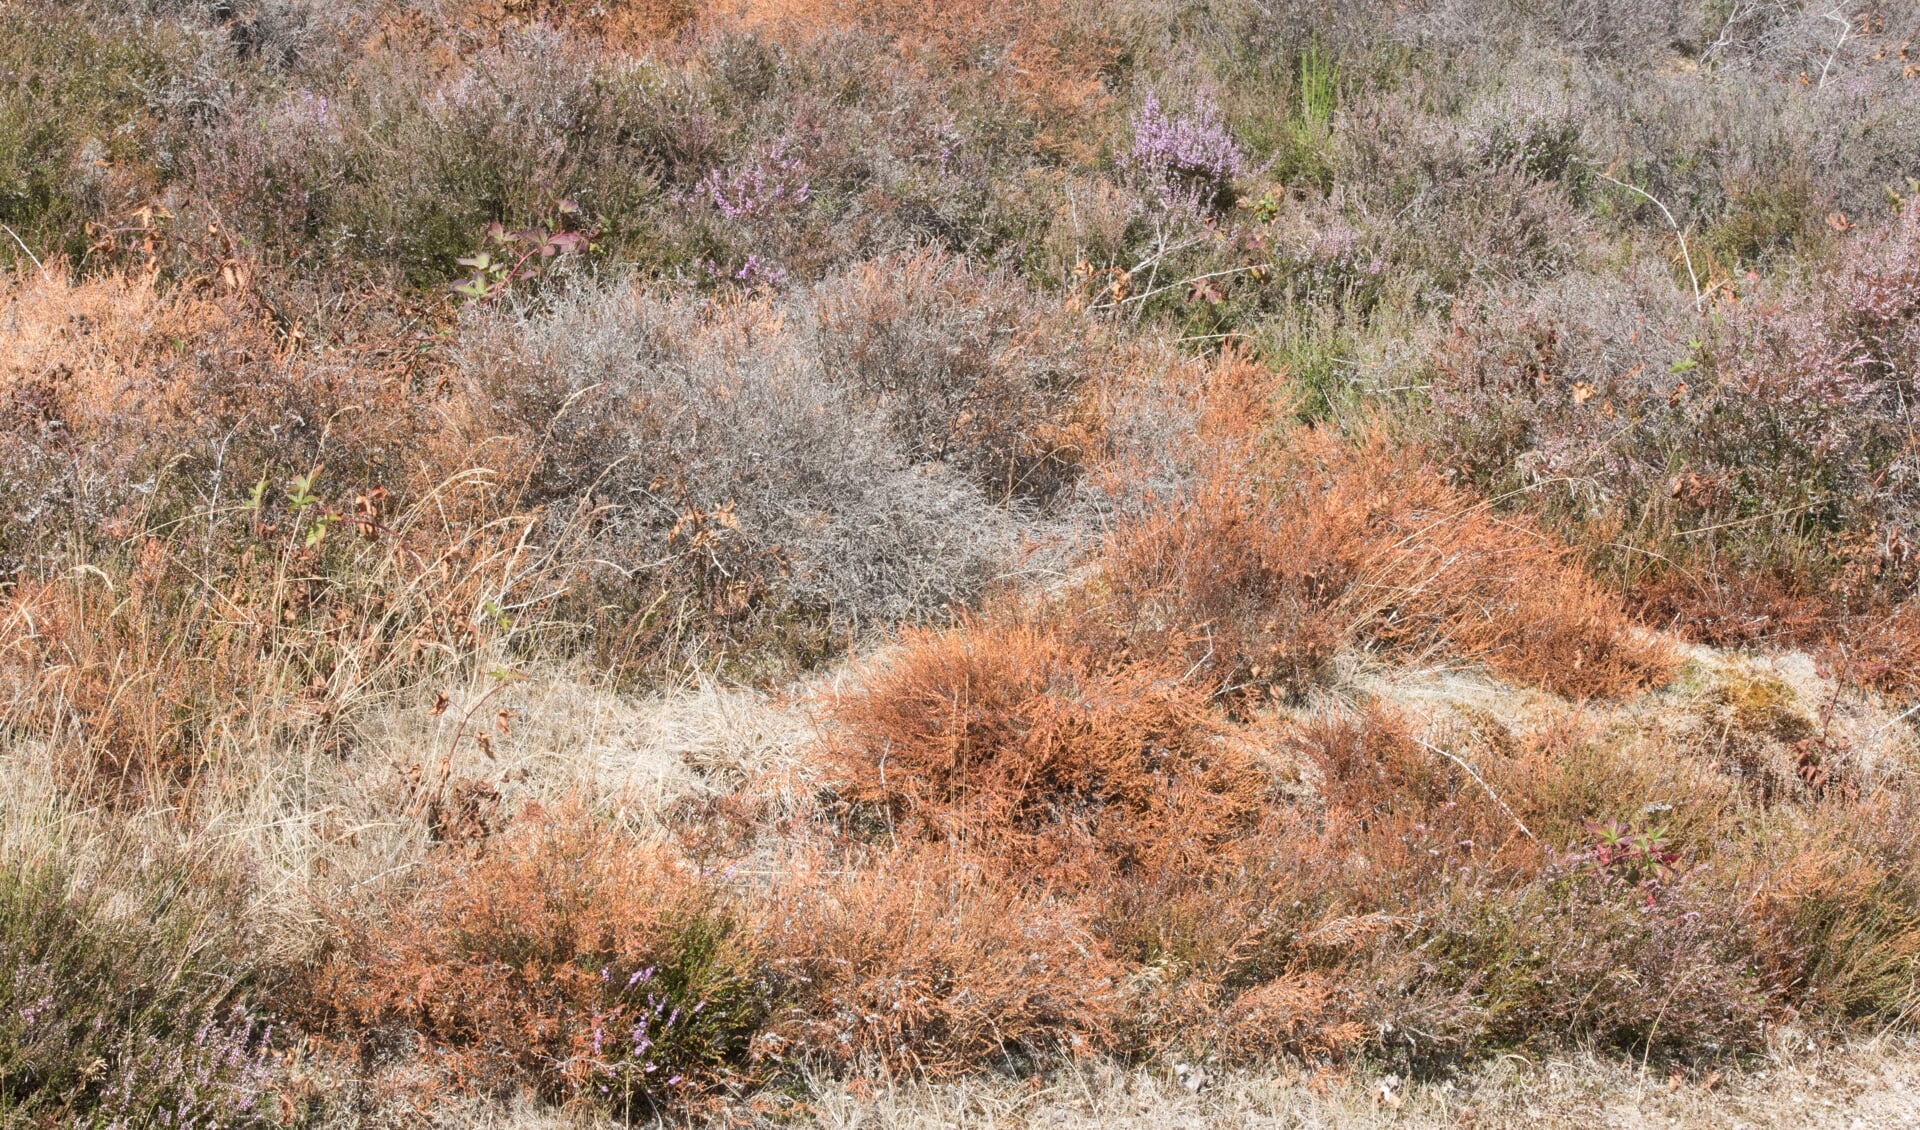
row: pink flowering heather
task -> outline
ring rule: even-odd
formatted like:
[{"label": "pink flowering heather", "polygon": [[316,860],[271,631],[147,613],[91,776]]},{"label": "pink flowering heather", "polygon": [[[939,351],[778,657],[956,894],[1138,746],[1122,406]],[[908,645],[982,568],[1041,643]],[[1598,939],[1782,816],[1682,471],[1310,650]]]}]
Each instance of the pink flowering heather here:
[{"label": "pink flowering heather", "polygon": [[799,178],[800,159],[787,156],[785,142],[775,142],[759,157],[725,170],[716,169],[701,182],[699,191],[729,220],[778,212],[802,206],[809,200],[809,183]]},{"label": "pink flowering heather", "polygon": [[1197,99],[1190,114],[1169,115],[1151,91],[1133,120],[1134,141],[1126,163],[1163,181],[1169,188],[1191,194],[1207,202],[1225,192],[1234,178],[1245,171],[1245,156],[1211,99]]}]

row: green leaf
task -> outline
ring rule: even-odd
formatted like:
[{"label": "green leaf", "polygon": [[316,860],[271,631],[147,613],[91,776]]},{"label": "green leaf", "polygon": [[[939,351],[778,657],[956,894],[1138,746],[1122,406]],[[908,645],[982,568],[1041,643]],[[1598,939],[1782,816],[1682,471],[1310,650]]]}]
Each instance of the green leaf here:
[{"label": "green leaf", "polygon": [[289,504],[297,513],[319,501],[313,490],[319,473],[318,469],[305,475],[295,477],[289,489]]}]

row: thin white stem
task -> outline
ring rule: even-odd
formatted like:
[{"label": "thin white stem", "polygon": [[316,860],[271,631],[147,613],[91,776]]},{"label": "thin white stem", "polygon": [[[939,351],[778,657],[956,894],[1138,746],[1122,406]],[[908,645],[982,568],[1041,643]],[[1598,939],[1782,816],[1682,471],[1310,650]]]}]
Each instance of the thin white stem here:
[{"label": "thin white stem", "polygon": [[1690,278],[1697,312],[1703,308],[1703,298],[1698,275],[1693,265],[1685,235],[1670,211],[1661,201],[1641,188],[1596,171],[1595,175],[1600,179],[1636,194],[1655,205],[1662,213],[1677,237]]},{"label": "thin white stem", "polygon": [[0,223],[0,230],[4,230],[21,250],[34,264],[37,270],[44,270],[44,264],[23,241],[16,231],[4,223]]},{"label": "thin white stem", "polygon": [[1207,273],[1160,286],[1120,300],[1118,302],[1101,304],[1090,309],[1108,309],[1144,301],[1163,293],[1209,279],[1271,268],[1275,265],[1271,263],[1263,263]]},{"label": "thin white stem", "polygon": [[1415,742],[1430,751],[1446,758],[1466,772],[1513,822],[1520,832],[1537,845],[1538,839],[1517,815],[1468,762],[1451,753],[1415,736]]},{"label": "thin white stem", "polygon": [[1832,66],[1844,44],[1851,34],[1851,22],[1837,7],[1825,14],[1825,18],[1837,21],[1842,25],[1841,33],[1824,65],[1816,89],[1824,89]]}]

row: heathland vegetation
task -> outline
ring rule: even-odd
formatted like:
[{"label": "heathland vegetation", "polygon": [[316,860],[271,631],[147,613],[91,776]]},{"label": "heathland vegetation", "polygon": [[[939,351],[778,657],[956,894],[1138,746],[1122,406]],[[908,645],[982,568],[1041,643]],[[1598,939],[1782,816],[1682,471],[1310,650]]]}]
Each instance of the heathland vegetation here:
[{"label": "heathland vegetation", "polygon": [[1920,131],[1920,9],[1899,0],[944,0],[0,0],[0,1126],[372,1128],[552,1120],[798,1122],[826,1089],[1107,1069],[1154,1071],[1193,1091],[1231,1071],[1359,1071],[1443,1081],[1504,1057],[1568,1052],[1715,1080],[1781,1045],[1907,1030],[1920,1003]]}]

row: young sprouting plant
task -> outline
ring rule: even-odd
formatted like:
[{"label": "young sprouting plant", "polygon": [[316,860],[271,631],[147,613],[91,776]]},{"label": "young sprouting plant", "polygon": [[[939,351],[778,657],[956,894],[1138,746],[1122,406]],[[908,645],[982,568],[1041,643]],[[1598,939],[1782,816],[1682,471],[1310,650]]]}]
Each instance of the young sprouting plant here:
[{"label": "young sprouting plant", "polygon": [[1586,855],[1594,871],[1632,886],[1669,882],[1677,874],[1680,857],[1670,846],[1667,828],[1664,824],[1635,831],[1615,820],[1604,822],[1588,822],[1588,828],[1594,839]]},{"label": "young sprouting plant", "polygon": [[[315,488],[323,466],[316,466],[305,475],[295,476],[288,490],[288,506],[296,517],[321,503]],[[332,524],[343,517],[336,511],[323,508],[314,518],[305,535],[304,544],[310,549],[324,540]]]},{"label": "young sprouting plant", "polygon": [[296,514],[319,502],[318,497],[312,492],[322,468],[317,466],[305,475],[295,476],[288,490],[288,505]]},{"label": "young sprouting plant", "polygon": [[1338,100],[1339,65],[1327,51],[1315,42],[1302,52],[1299,62],[1299,110],[1301,126],[1306,130],[1324,133],[1330,125]]},{"label": "young sprouting plant", "polygon": [[458,265],[472,269],[470,275],[450,287],[454,292],[474,301],[491,301],[519,281],[544,277],[561,258],[584,254],[592,248],[593,230],[573,230],[585,214],[573,201],[561,201],[557,208],[557,220],[552,229],[542,224],[514,231],[497,222],[489,224],[485,232],[486,246],[472,255],[455,259]]}]

